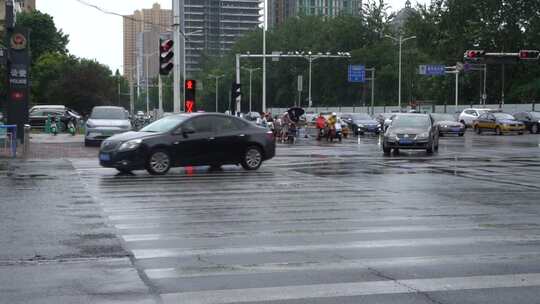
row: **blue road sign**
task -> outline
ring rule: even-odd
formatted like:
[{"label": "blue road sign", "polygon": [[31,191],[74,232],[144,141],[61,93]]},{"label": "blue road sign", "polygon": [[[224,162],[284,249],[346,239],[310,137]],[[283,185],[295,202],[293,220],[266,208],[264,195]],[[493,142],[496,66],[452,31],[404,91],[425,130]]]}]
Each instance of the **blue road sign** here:
[{"label": "blue road sign", "polygon": [[419,68],[419,74],[429,76],[438,76],[445,75],[445,66],[443,65],[420,65]]},{"label": "blue road sign", "polygon": [[365,81],[365,66],[363,65],[349,65],[348,74],[348,82],[364,83]]}]

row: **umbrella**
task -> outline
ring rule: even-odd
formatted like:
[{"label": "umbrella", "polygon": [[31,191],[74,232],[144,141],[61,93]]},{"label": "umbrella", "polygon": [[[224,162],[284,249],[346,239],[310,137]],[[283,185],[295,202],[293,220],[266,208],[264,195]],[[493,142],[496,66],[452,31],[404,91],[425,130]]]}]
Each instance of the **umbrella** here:
[{"label": "umbrella", "polygon": [[291,120],[296,123],[299,122],[300,118],[305,112],[305,110],[301,108],[297,107],[293,107],[295,108],[291,108],[286,112],[288,113]]}]

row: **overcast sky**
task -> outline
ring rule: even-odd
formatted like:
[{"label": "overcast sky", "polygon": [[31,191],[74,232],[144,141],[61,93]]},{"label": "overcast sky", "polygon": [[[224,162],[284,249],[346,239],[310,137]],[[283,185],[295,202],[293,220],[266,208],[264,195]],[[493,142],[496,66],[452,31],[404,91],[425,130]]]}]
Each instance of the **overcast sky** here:
[{"label": "overcast sky", "polygon": [[[37,9],[53,16],[56,26],[64,31],[64,33],[69,34],[70,42],[68,46],[70,52],[77,56],[96,60],[107,65],[114,71],[119,68],[122,72],[123,54],[123,30],[121,17],[104,14],[92,8],[84,6],[75,0],[36,0]],[[163,8],[171,9],[172,0],[84,0],[110,11],[122,14],[132,14],[134,10],[144,8],[151,8],[153,3],[160,3]],[[405,0],[388,0],[393,12],[404,6]],[[418,0],[423,4],[429,0]]]}]

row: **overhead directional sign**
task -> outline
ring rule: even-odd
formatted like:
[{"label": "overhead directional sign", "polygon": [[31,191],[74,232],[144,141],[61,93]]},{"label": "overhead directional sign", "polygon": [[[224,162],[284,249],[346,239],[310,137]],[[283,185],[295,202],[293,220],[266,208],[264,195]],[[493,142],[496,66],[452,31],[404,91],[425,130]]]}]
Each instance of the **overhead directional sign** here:
[{"label": "overhead directional sign", "polygon": [[365,81],[365,66],[363,65],[349,65],[348,74],[348,82],[364,83]]},{"label": "overhead directional sign", "polygon": [[440,76],[445,75],[445,66],[443,65],[420,65],[419,68],[419,73],[420,75],[433,76]]}]

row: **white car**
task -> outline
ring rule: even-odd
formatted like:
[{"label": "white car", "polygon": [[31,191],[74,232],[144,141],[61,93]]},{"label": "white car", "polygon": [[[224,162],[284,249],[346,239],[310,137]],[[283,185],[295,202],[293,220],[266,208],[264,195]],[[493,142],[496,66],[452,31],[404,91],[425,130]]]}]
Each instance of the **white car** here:
[{"label": "white car", "polygon": [[86,123],[85,146],[88,146],[93,144],[97,144],[109,137],[116,134],[127,132],[132,130],[132,126],[127,112],[123,107],[105,106],[97,106],[94,107],[90,116]]},{"label": "white car", "polygon": [[472,126],[474,120],[475,120],[482,114],[493,110],[488,109],[483,109],[467,108],[469,109],[464,109],[459,116],[459,117],[458,121],[465,125],[467,127],[468,127]]}]

